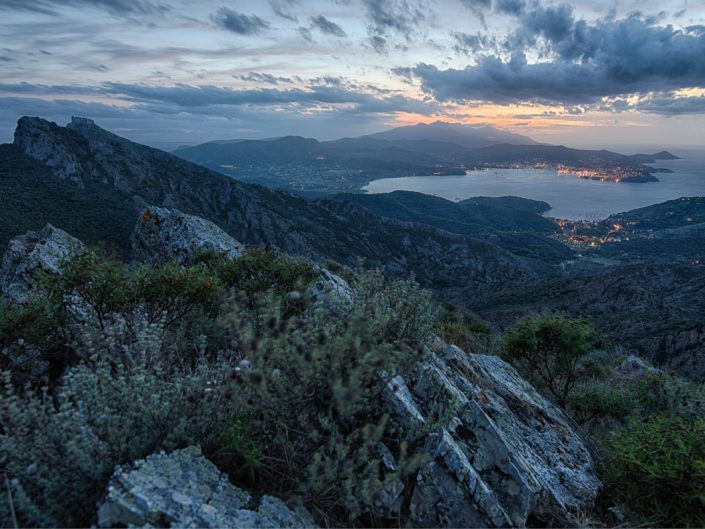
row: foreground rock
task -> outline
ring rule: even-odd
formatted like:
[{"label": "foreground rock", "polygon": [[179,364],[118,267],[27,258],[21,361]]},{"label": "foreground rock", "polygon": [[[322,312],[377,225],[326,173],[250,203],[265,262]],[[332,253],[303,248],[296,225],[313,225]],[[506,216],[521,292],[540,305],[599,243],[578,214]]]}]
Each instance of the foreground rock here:
[{"label": "foreground rock", "polygon": [[388,382],[388,399],[401,426],[409,431],[420,431],[436,417],[452,417],[445,427],[419,439],[432,460],[420,470],[411,492],[410,512],[413,523],[426,527],[501,527],[533,525],[571,526],[575,523],[574,514],[591,508],[600,487],[590,453],[563,412],[543,397],[510,366],[497,357],[467,354],[455,346],[439,344],[411,377],[396,377]]},{"label": "foreground rock", "polygon": [[183,265],[191,264],[199,250],[208,250],[231,259],[238,257],[244,252],[244,246],[213,223],[199,217],[185,214],[179,211],[156,207],[151,207],[144,210],[137,223],[132,238],[133,259],[152,265],[161,265],[174,260]]},{"label": "foreground rock", "polygon": [[323,301],[335,305],[346,307],[351,307],[354,302],[354,291],[347,281],[338,275],[333,273],[327,269],[324,268],[320,270],[320,276],[311,287],[311,296],[314,301]]},{"label": "foreground rock", "polygon": [[11,240],[0,268],[0,292],[4,300],[16,303],[23,303],[27,301],[30,292],[36,282],[36,272],[41,271],[59,275],[64,262],[84,248],[82,243],[64,231],[47,224],[42,230],[35,232],[28,232]]},{"label": "foreground rock", "polygon": [[186,527],[213,528],[223,527],[236,528],[272,528],[289,527],[293,528],[316,527],[313,518],[303,507],[291,508],[278,498],[265,495],[257,502],[246,492],[231,485],[226,476],[201,454],[200,449],[191,447],[168,454],[155,454],[135,463],[133,469],[129,470],[118,467],[108,487],[107,498],[98,508],[98,526],[103,527],[127,526]]}]

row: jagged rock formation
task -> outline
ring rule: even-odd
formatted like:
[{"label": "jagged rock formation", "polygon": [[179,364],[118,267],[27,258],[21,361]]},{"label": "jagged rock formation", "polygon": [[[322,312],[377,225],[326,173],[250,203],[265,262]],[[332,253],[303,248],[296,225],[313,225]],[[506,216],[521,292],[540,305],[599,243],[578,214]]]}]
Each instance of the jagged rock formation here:
[{"label": "jagged rock formation", "polygon": [[354,291],[347,282],[339,276],[324,268],[320,272],[320,277],[311,287],[311,296],[314,301],[322,300],[345,306],[351,306],[354,301]]},{"label": "jagged rock formation", "polygon": [[419,473],[411,494],[410,513],[414,524],[426,527],[505,527],[539,523],[563,526],[575,524],[573,514],[591,507],[600,487],[590,453],[566,415],[519,376],[513,368],[497,357],[466,354],[457,347],[439,343],[413,375],[404,378],[398,376],[388,382],[388,398],[398,420],[406,429],[422,429],[432,418],[451,414],[447,427],[425,436],[424,448],[433,458]]},{"label": "jagged rock formation", "polygon": [[248,493],[233,486],[225,475],[203,456],[199,448],[191,447],[168,454],[155,454],[133,464],[131,469],[117,468],[107,490],[106,499],[98,508],[98,526],[103,527],[128,526],[133,527],[266,528],[293,528],[316,527],[313,518],[303,507],[291,508],[280,499],[267,495],[257,501]]},{"label": "jagged rock formation", "polygon": [[458,301],[481,286],[534,277],[537,273],[526,261],[490,243],[423,225],[383,218],[360,206],[344,202],[326,200],[310,201],[281,192],[239,182],[161,151],[133,143],[101,129],[89,120],[75,119],[65,128],[35,117],[19,119],[14,142],[24,153],[50,165],[55,175],[85,187],[90,183],[110,186],[129,203],[135,203],[141,209],[149,204],[174,209],[212,221],[243,244],[254,245],[268,244],[292,255],[300,255],[319,260],[332,259],[355,267],[358,257],[365,258],[367,266],[383,268],[389,275],[407,277],[412,271],[422,285],[436,289]]},{"label": "jagged rock formation", "polygon": [[82,249],[84,244],[67,233],[48,224],[43,229],[37,232],[29,232],[11,240],[2,262],[0,270],[0,292],[4,300],[16,303],[25,303],[36,280],[35,273],[40,270],[55,274],[60,273],[63,262]]},{"label": "jagged rock formation", "polygon": [[132,236],[132,252],[134,260],[157,266],[174,260],[183,265],[191,264],[198,250],[210,250],[221,256],[233,259],[239,257],[244,250],[244,246],[213,223],[198,217],[184,214],[179,211],[156,207],[149,207],[141,213]]}]

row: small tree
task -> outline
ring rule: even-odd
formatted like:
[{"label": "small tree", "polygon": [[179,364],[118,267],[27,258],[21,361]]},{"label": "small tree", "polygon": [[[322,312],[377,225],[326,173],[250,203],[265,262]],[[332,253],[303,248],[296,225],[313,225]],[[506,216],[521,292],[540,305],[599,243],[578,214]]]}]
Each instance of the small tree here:
[{"label": "small tree", "polygon": [[576,374],[579,361],[598,344],[599,338],[591,322],[585,318],[573,319],[562,313],[540,313],[521,318],[505,335],[503,341],[503,356],[535,384],[543,388],[553,396],[561,407],[565,407],[569,396],[576,384]]}]

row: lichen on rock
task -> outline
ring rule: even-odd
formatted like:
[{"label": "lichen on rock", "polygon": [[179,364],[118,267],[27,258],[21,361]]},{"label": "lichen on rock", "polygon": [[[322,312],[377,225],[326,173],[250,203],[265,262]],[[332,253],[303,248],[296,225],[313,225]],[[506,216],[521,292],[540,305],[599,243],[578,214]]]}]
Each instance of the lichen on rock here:
[{"label": "lichen on rock", "polygon": [[245,249],[243,245],[213,223],[199,217],[185,214],[177,210],[151,206],[144,210],[137,222],[132,237],[133,258],[138,261],[153,265],[161,265],[173,260],[183,265],[191,264],[199,251],[204,250],[212,251],[221,256],[232,259],[239,257]]},{"label": "lichen on rock", "polygon": [[169,453],[154,454],[134,463],[131,468],[117,467],[107,489],[106,499],[98,506],[98,526],[103,527],[127,526],[147,527],[252,528],[293,528],[316,527],[313,518],[303,507],[291,507],[278,498],[266,495],[257,501],[247,492],[232,485],[226,476],[202,455],[198,447],[191,447]]}]

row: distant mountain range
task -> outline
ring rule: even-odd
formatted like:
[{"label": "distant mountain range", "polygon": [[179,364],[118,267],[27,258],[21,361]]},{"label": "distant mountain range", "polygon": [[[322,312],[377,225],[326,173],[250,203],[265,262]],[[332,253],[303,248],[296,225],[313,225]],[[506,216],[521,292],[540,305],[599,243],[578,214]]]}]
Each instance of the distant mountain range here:
[{"label": "distant mountain range", "polygon": [[464,174],[467,168],[523,164],[568,165],[583,168],[626,168],[631,176],[620,180],[655,181],[653,174],[657,170],[644,165],[660,159],[676,158],[669,153],[629,156],[605,150],[584,150],[540,144],[528,137],[487,126],[474,126],[436,122],[400,127],[372,135],[321,142],[314,139],[292,136],[262,140],[224,140],[176,149],[175,155],[237,179],[292,191],[325,193],[358,190],[373,179],[417,175],[437,175]]},{"label": "distant mountain range", "polygon": [[457,145],[463,148],[470,149],[500,144],[529,145],[534,145],[538,143],[527,136],[509,132],[487,125],[477,126],[437,121],[430,124],[421,123],[414,125],[398,127],[382,132],[365,136],[369,138],[390,141],[433,141]]}]

